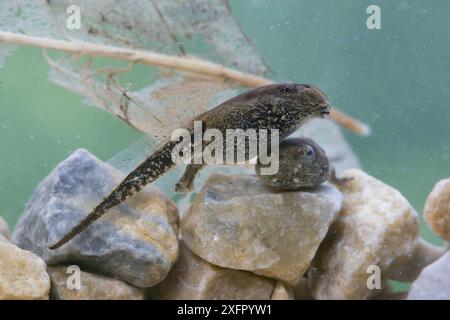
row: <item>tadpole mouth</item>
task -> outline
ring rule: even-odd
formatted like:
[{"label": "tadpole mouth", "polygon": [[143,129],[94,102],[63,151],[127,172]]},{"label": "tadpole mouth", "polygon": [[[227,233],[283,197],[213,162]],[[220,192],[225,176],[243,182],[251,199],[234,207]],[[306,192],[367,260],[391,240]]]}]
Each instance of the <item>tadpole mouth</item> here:
[{"label": "tadpole mouth", "polygon": [[324,106],[319,109],[320,114],[322,118],[325,118],[325,116],[330,114],[330,106],[328,105],[326,106]]}]

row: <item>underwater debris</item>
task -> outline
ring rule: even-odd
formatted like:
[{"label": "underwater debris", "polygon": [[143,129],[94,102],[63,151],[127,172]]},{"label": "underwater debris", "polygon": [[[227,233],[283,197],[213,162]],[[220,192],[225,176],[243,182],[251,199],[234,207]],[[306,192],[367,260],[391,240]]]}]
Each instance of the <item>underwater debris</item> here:
[{"label": "underwater debris", "polygon": [[[211,98],[228,89],[238,90],[266,85],[274,82],[267,77],[270,68],[233,16],[228,5],[222,0],[147,1],[143,0],[125,1],[109,0],[87,4],[80,0],[1,2],[0,7],[0,44],[0,55],[5,56],[11,52],[11,45],[28,45],[65,52],[65,56],[56,60],[47,59],[52,69],[50,79],[56,83],[87,98],[89,102],[125,121],[130,125],[157,138],[166,134],[164,128],[185,121],[187,117],[191,119],[209,109]],[[194,89],[190,92],[182,91],[171,97],[165,94],[161,97],[149,95],[141,96],[142,91],[159,91],[161,85],[167,91],[182,81],[190,88],[188,79],[184,81],[185,77],[209,78],[208,83]],[[145,85],[131,85],[119,77],[133,72],[137,64],[148,64],[158,68],[148,72],[153,83]],[[368,134],[370,130],[366,125],[334,108],[332,118],[342,126],[358,134]],[[83,13],[83,28],[69,31],[63,26],[67,17],[66,8],[70,5],[77,5]],[[105,58],[132,62],[132,68],[95,67],[92,58]],[[120,103],[125,91],[130,99],[125,111]],[[165,115],[158,114],[159,107],[164,105]],[[197,103],[190,101],[192,96],[198,96]],[[198,50],[200,42],[207,50]]]},{"label": "underwater debris", "polygon": [[[38,39],[25,36],[8,34],[0,31],[0,42],[32,45],[49,49],[57,49],[71,53],[83,52],[94,56],[130,60],[137,62],[146,63],[157,66],[177,69],[181,72],[189,72],[211,78],[210,82],[214,82],[214,78],[219,78],[219,83],[224,81],[234,83],[235,87],[239,86],[251,88],[272,84],[272,80],[267,79],[235,70],[225,68],[220,65],[191,58],[168,57],[163,55],[138,51],[129,51],[118,48],[99,45],[93,45],[80,42],[74,45],[68,44],[58,40]],[[145,132],[142,126],[147,127],[137,115],[133,115],[129,110],[135,109],[142,115],[148,113],[147,117],[158,119],[157,115],[149,109],[142,100],[133,107],[127,106],[125,114],[120,102],[125,91],[121,86],[116,83],[116,88],[111,89],[110,82],[106,86],[88,77],[96,72],[78,67],[74,68],[63,59],[61,65],[47,57],[47,61],[60,75],[53,75],[51,79],[57,83],[75,92],[83,94],[96,105],[115,115],[137,129]],[[365,136],[370,135],[371,131],[369,126],[333,107],[330,117],[340,125],[354,133]],[[128,93],[130,100],[134,102],[140,98],[130,99],[132,92]],[[186,111],[193,114],[198,107]],[[78,75],[75,70],[84,72],[83,76]],[[116,103],[111,103],[108,99],[114,99]],[[173,116],[169,124],[174,124]],[[71,85],[75,79],[77,85]],[[111,80],[111,74],[106,77]],[[178,94],[177,100],[182,100]]]}]

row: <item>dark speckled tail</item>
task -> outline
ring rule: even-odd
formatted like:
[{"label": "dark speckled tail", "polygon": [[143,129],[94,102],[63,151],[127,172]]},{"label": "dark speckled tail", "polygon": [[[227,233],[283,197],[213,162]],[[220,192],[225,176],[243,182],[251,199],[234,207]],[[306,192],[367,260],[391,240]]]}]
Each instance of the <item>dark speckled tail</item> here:
[{"label": "dark speckled tail", "polygon": [[131,196],[141,190],[143,186],[156,180],[174,166],[171,157],[172,148],[178,143],[176,141],[167,143],[157,151],[150,156],[126,177],[92,212],[59,241],[55,244],[49,247],[52,250],[58,248],[69,241],[108,211],[110,209],[118,205]]}]

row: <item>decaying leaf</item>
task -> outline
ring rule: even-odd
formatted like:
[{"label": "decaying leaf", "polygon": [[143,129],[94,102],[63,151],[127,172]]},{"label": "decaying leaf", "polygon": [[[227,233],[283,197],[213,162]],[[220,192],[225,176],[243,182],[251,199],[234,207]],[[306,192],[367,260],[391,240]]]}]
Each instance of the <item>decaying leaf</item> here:
[{"label": "decaying leaf", "polygon": [[[169,139],[172,131],[177,128],[185,127],[193,118],[239,92],[244,87],[255,87],[272,82],[266,77],[270,70],[251,42],[234,19],[226,0],[16,0],[0,2],[0,63],[13,49],[12,45],[30,45],[64,53],[56,55],[45,52],[45,57],[51,68],[50,79],[57,84],[84,97],[87,102],[111,113],[147,135],[115,156],[110,163],[125,172],[129,172],[159,144]],[[333,119],[343,126],[355,132],[364,134],[367,128],[358,121],[334,109],[331,115]],[[178,178],[183,168],[179,167],[156,182],[169,196],[179,197],[172,190],[172,186]],[[222,166],[206,168],[197,179],[197,188],[211,170],[216,171],[253,172],[249,168],[242,166],[233,168]],[[74,6],[80,10],[81,28],[68,28],[67,21],[71,13],[66,9]],[[325,147],[343,145],[341,136],[328,140],[317,134],[321,129],[312,131],[312,136],[323,142]],[[334,159],[336,166],[355,165],[350,151]]]},{"label": "decaying leaf", "polygon": [[[94,2],[85,0],[18,0],[0,2],[0,42],[19,45],[31,45],[47,49],[56,49],[67,53],[65,57],[49,61],[52,67],[51,80],[85,97],[93,104],[112,113],[136,128],[159,138],[167,136],[166,129],[172,127],[173,122],[180,124],[190,117],[208,110],[207,102],[212,96],[225,98],[224,89],[232,89],[240,86],[255,87],[272,82],[263,76],[268,73],[269,69],[248,38],[233,18],[226,0],[102,0]],[[361,134],[368,133],[367,126],[335,109],[330,116],[346,128]],[[160,95],[150,94],[157,89],[178,88],[195,81],[198,86],[192,86],[182,92],[177,91],[177,96],[159,100]],[[67,22],[74,7],[79,9],[81,21],[80,28],[70,28]],[[102,58],[100,67],[93,57],[109,58],[134,62],[131,67],[118,67]],[[139,62],[157,66],[159,75],[155,77],[154,70],[148,73],[148,82],[142,84],[142,66]],[[140,77],[124,81],[124,74],[132,74],[137,69],[141,70]],[[1,44],[0,49],[0,61],[12,49]],[[157,114],[155,106],[165,105],[164,112]],[[210,78],[206,81],[192,75]],[[171,109],[166,108],[170,103]]]},{"label": "decaying leaf", "polygon": [[208,77],[178,73],[155,80],[152,84],[137,91],[132,91],[123,86],[115,77],[108,75],[104,81],[97,80],[92,73],[92,69],[88,67],[78,66],[76,71],[70,59],[60,61],[56,62],[49,60],[52,70],[50,74],[50,79],[60,85],[85,97],[89,103],[108,111],[137,129],[150,135],[158,142],[166,141],[174,129],[184,127],[189,120],[216,105],[219,101],[224,100],[235,92],[236,85]]},{"label": "decaying leaf", "polygon": [[[186,56],[190,54],[259,75],[267,73],[268,69],[263,61],[233,18],[225,1],[217,0],[170,0],[164,1],[136,0],[131,1],[117,0],[84,1],[80,0],[29,0],[0,3],[0,30],[8,31],[54,39],[59,39],[109,45],[121,48],[147,50],[175,56]],[[205,111],[232,93],[239,85],[223,79],[182,73],[168,68],[159,68],[157,79],[141,86],[119,80],[118,75],[140,67],[134,64],[131,68],[97,67],[93,61],[85,61],[81,52],[52,60],[48,58],[51,68],[50,79],[56,83],[83,96],[91,103],[115,115],[140,131],[150,134],[158,140],[167,139],[167,135],[173,129],[181,126],[191,118]],[[82,23],[81,29],[71,30],[65,27],[68,16],[66,9],[74,4],[80,8]]]}]

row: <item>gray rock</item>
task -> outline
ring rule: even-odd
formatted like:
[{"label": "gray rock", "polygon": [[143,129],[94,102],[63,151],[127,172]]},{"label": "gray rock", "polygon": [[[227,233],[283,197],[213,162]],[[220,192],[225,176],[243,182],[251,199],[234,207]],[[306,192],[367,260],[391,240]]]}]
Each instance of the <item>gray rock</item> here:
[{"label": "gray rock", "polygon": [[174,204],[158,191],[148,187],[121,205],[113,209],[64,246],[54,251],[48,249],[48,246],[56,242],[74,226],[117,185],[124,176],[111,166],[102,162],[85,150],[79,149],[54,169],[49,175],[36,189],[17,225],[12,240],[22,248],[32,251],[41,257],[50,265],[75,262],[79,265],[128,282],[138,287],[147,287],[155,285],[165,277],[176,260],[178,253],[177,228],[177,210]]},{"label": "gray rock", "polygon": [[280,192],[266,187],[256,176],[228,175],[213,174],[208,180],[194,201],[190,210],[182,220],[182,235],[185,242],[194,253],[213,264],[227,268],[246,270],[262,275],[296,284],[307,269],[319,246],[340,209],[342,200],[340,192],[332,186],[322,186],[317,189],[306,191]]},{"label": "gray rock", "polygon": [[417,280],[412,283],[407,299],[410,300],[450,300],[450,252],[447,252],[446,254],[436,261],[425,268],[421,273]]},{"label": "gray rock", "polygon": [[[78,276],[72,272],[67,272],[67,266],[53,266],[48,268],[48,272],[51,280],[51,298],[57,300],[144,300],[146,295],[145,289],[136,288],[120,280],[80,270]],[[71,277],[77,277],[73,282]],[[74,286],[68,286],[68,283]],[[79,284],[79,287],[75,286]]]}]

